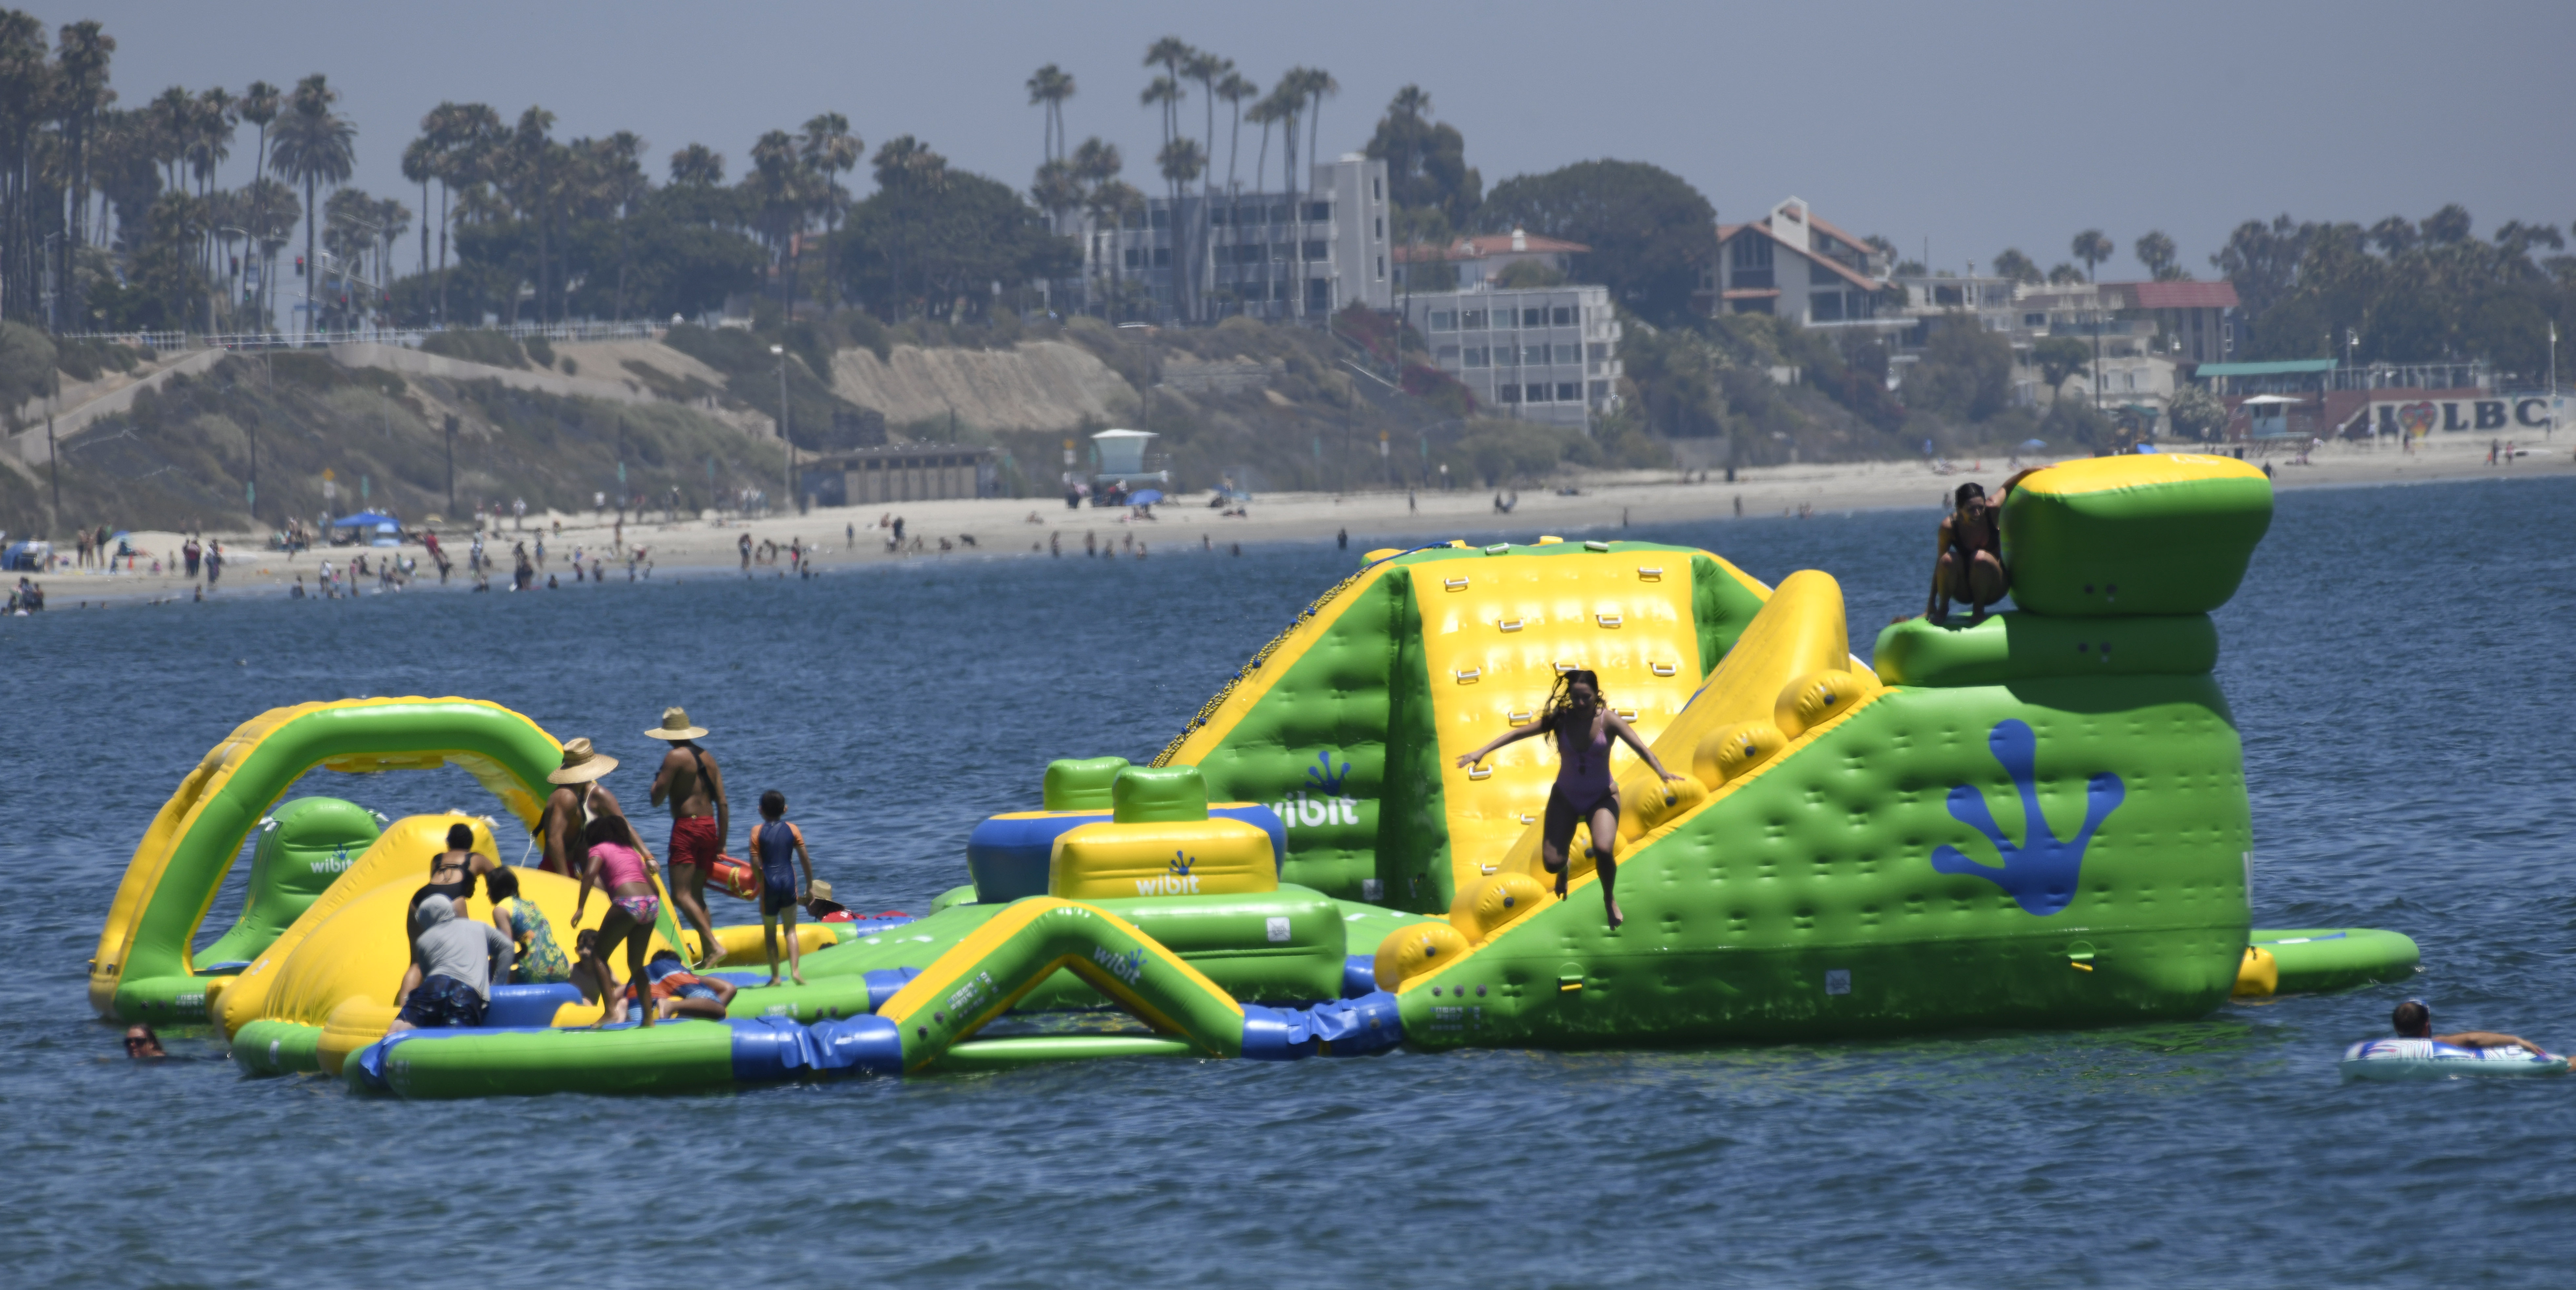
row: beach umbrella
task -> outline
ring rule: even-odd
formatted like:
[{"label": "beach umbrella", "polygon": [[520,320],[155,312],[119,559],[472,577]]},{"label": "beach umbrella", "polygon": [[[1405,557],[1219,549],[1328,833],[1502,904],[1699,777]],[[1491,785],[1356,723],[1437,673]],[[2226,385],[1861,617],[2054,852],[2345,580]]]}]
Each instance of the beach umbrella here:
[{"label": "beach umbrella", "polygon": [[2019,446],[2020,450],[2033,451],[2043,449],[2047,446],[2044,440],[2033,438],[2022,442]]},{"label": "beach umbrella", "polygon": [[1160,502],[1164,495],[1160,490],[1148,489],[1131,495],[1128,500],[1132,505],[1150,505]]}]

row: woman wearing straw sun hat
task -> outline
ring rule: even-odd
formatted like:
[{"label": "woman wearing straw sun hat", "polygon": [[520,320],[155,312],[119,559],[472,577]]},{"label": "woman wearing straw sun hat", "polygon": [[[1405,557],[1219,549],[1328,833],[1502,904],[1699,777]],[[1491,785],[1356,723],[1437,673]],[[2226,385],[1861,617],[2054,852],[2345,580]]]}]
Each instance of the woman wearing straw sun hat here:
[{"label": "woman wearing straw sun hat", "polygon": [[544,845],[541,869],[567,877],[578,877],[586,857],[585,831],[594,819],[614,818],[626,835],[626,844],[645,850],[613,793],[597,782],[619,765],[617,759],[597,752],[588,738],[576,738],[563,745],[561,766],[546,778],[556,786],[548,798],[539,823]]},{"label": "woman wearing straw sun hat", "polygon": [[729,811],[720,767],[694,742],[709,732],[691,722],[683,707],[666,708],[660,726],[644,732],[647,737],[662,740],[670,745],[651,787],[651,800],[656,806],[668,802],[673,817],[668,854],[668,886],[679,913],[700,932],[702,949],[701,968],[720,962],[724,956],[704,901],[704,881],[723,851],[729,832]]}]

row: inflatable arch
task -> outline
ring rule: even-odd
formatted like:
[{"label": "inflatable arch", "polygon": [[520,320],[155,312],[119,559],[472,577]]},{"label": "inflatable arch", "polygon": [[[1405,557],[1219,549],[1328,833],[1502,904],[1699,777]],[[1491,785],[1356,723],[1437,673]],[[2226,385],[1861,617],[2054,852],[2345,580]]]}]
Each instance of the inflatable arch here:
[{"label": "inflatable arch", "polygon": [[[252,960],[239,974],[200,970],[189,947],[249,833],[295,781],[316,766],[353,774],[457,765],[473,776],[522,824],[533,829],[549,788],[545,776],[560,764],[560,744],[528,718],[497,704],[471,699],[410,697],[332,701],[274,709],[241,725],[205,755],[156,815],[125,872],[90,964],[89,1000],[99,1015],[121,1019],[182,1020],[254,1006],[259,984],[303,936],[373,885],[419,874],[431,839],[392,829],[280,929],[273,926],[279,906],[254,896],[241,923],[217,943],[223,965]],[[253,986],[228,1009],[220,1001],[235,984]],[[487,827],[476,821],[479,847],[493,846]]]}]

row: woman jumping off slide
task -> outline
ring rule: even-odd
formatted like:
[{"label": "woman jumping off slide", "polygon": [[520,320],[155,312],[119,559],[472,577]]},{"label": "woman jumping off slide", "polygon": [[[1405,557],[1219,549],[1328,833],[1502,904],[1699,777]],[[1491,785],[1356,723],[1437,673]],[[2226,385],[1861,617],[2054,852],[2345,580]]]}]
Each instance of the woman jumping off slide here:
[{"label": "woman jumping off slide", "polygon": [[1610,765],[1614,738],[1628,744],[1664,781],[1683,778],[1670,772],[1629,725],[1603,702],[1596,674],[1588,669],[1560,672],[1540,720],[1502,735],[1458,760],[1460,768],[1469,768],[1510,743],[1544,734],[1554,737],[1559,756],[1559,771],[1545,808],[1541,855],[1546,869],[1556,875],[1556,895],[1566,896],[1569,870],[1568,849],[1576,821],[1587,822],[1609,925],[1614,930],[1625,921],[1615,897],[1615,846],[1620,807]]}]

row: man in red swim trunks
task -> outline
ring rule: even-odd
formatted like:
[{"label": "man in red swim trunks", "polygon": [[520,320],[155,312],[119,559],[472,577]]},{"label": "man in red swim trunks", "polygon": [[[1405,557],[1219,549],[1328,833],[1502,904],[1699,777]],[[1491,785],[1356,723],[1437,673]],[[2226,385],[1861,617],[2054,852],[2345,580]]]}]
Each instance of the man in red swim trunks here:
[{"label": "man in red swim trunks", "polygon": [[723,959],[704,900],[704,884],[729,835],[729,811],[719,766],[694,741],[709,733],[691,723],[683,707],[666,708],[660,727],[644,732],[648,736],[671,744],[651,788],[651,800],[656,806],[668,801],[673,819],[668,852],[669,886],[676,909],[700,933],[702,952],[698,967],[709,967]]}]

